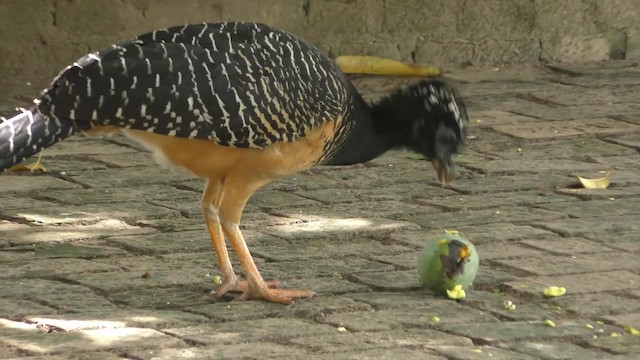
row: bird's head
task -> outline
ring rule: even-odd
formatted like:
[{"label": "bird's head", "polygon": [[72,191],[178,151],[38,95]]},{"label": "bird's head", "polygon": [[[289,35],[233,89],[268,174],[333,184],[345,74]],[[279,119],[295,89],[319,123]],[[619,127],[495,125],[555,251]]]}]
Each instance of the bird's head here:
[{"label": "bird's head", "polygon": [[455,173],[455,157],[463,145],[468,117],[463,101],[452,88],[441,81],[435,80],[424,80],[417,84],[405,89],[400,92],[405,99],[405,116],[410,122],[410,126],[405,143],[408,148],[421,154],[431,161],[437,173],[438,178],[443,186],[452,181]]},{"label": "bird's head", "polygon": [[471,256],[471,248],[461,241],[457,240],[452,240],[447,242],[443,240],[448,248],[446,254],[441,256],[441,262],[443,271],[450,277],[464,273],[464,266],[466,262],[468,262]]}]

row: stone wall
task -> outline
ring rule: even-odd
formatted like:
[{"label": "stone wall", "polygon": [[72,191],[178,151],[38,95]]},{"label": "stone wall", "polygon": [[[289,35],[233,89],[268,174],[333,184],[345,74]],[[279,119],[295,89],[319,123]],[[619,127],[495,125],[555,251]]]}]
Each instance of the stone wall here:
[{"label": "stone wall", "polygon": [[474,65],[497,65],[509,63],[579,62],[626,58],[640,58],[640,0],[328,0],[18,0],[0,0],[0,83],[8,84],[29,81],[39,85],[45,84],[66,64],[87,52],[156,28],[191,22],[238,20],[265,22],[303,36],[331,55],[348,54],[371,54],[402,60],[447,66]]}]

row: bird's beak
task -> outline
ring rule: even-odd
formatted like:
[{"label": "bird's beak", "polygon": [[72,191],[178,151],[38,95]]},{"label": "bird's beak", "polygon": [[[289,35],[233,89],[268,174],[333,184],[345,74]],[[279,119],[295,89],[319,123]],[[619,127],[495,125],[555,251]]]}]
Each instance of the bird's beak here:
[{"label": "bird's beak", "polygon": [[471,253],[471,251],[469,247],[467,246],[463,246],[459,249],[458,258],[458,262],[461,262],[470,257]]},{"label": "bird's beak", "polygon": [[452,182],[455,176],[455,163],[452,158],[448,161],[444,161],[440,159],[433,159],[432,164],[437,174],[438,179],[443,187],[448,183]]}]

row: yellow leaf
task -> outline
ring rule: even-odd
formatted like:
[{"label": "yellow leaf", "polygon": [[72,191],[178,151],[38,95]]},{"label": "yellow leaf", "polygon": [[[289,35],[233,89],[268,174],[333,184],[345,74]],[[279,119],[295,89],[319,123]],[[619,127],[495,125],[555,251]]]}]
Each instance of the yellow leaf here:
[{"label": "yellow leaf", "polygon": [[562,287],[553,286],[549,287],[548,287],[543,290],[543,294],[548,297],[556,297],[564,295],[566,292],[566,288]]},{"label": "yellow leaf", "polygon": [[444,232],[450,235],[459,235],[459,231],[457,230],[449,230],[445,229]]},{"label": "yellow leaf", "polygon": [[335,61],[338,66],[344,73],[351,74],[367,74],[386,75],[409,76],[420,76],[435,77],[441,75],[441,69],[438,67],[408,64],[394,60],[370,56],[338,56]]},{"label": "yellow leaf", "polygon": [[429,318],[429,321],[433,323],[436,323],[440,322],[440,318],[437,316],[434,315]]},{"label": "yellow leaf", "polygon": [[603,177],[594,179],[586,178],[580,176],[576,176],[584,188],[593,189],[602,189],[607,188],[610,184],[609,176],[612,171],[608,170]]},{"label": "yellow leaf", "polygon": [[213,275],[213,280],[214,284],[219,285],[223,284],[222,283],[222,279],[221,276],[217,275],[215,275],[214,277]]},{"label": "yellow leaf", "polygon": [[556,325],[552,320],[548,319],[546,321],[545,319],[545,324],[550,327],[556,327]]},{"label": "yellow leaf", "polygon": [[35,162],[27,164],[21,164],[15,165],[9,168],[8,169],[8,170],[13,171],[31,171],[31,172],[39,170],[46,173],[47,169],[42,165],[41,161],[42,153],[39,153],[38,157]]},{"label": "yellow leaf", "polygon": [[453,289],[449,290],[447,290],[447,296],[451,299],[458,300],[466,297],[466,294],[464,290],[461,285],[456,285]]}]

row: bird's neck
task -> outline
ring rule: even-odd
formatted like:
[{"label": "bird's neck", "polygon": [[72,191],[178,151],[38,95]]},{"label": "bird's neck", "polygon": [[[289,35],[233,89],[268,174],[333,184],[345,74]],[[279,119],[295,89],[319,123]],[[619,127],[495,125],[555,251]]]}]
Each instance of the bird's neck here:
[{"label": "bird's neck", "polygon": [[372,105],[368,104],[358,95],[353,98],[349,113],[343,122],[344,130],[342,137],[338,142],[337,148],[323,164],[328,165],[348,165],[357,164],[372,160],[393,148],[402,146],[404,130],[401,119],[395,119],[393,105],[387,102]]}]

